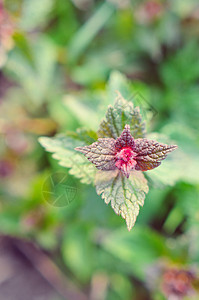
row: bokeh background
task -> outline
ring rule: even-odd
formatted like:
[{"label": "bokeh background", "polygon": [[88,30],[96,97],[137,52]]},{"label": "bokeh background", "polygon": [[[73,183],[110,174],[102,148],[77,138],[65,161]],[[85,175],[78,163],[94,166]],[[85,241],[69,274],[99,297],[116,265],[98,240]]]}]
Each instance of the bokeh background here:
[{"label": "bokeh background", "polygon": [[[81,0],[0,0],[0,212],[0,300],[25,300],[29,299],[68,300],[164,300],[199,299],[199,133],[199,5],[197,0],[169,0],[165,1],[111,0],[103,1]],[[180,149],[178,161],[170,164],[166,174],[155,174],[150,183],[150,190],[133,229],[128,233],[123,219],[114,214],[110,206],[105,205],[92,186],[83,184],[68,174],[68,170],[62,167],[39,144],[38,137],[73,131],[82,126],[91,129],[96,129],[109,103],[112,103],[112,92],[128,81],[132,93],[126,96],[140,106],[147,125],[148,132],[158,132],[176,143]],[[49,205],[42,193],[45,180],[57,172],[66,173],[77,193],[71,204],[60,207]]]}]

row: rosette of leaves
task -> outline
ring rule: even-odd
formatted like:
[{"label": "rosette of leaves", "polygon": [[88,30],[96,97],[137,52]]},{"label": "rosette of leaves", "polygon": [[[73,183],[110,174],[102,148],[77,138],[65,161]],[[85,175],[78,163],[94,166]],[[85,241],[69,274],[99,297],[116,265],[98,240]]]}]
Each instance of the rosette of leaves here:
[{"label": "rosette of leaves", "polygon": [[57,136],[53,138],[43,137],[39,139],[40,143],[45,147],[47,151],[52,152],[54,158],[59,160],[60,165],[70,168],[69,173],[80,179],[82,183],[94,183],[98,195],[100,193],[106,204],[110,203],[115,213],[122,216],[126,221],[128,230],[130,230],[134,225],[139,212],[139,207],[144,205],[145,196],[148,192],[148,188],[147,181],[143,173],[159,166],[166,157],[168,153],[176,149],[177,146],[163,144],[153,140],[149,140],[145,138],[146,131],[145,128],[145,122],[142,120],[139,108],[134,106],[132,102],[125,100],[119,92],[114,104],[108,108],[105,119],[100,124],[98,132],[84,129],[80,129],[75,133],[71,133],[67,136]]}]

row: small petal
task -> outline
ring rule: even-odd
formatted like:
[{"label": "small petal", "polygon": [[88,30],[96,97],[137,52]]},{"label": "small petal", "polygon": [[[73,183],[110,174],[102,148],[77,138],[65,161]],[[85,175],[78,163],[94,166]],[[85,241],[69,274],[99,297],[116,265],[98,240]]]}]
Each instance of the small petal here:
[{"label": "small petal", "polygon": [[132,159],[127,162],[122,161],[124,160],[118,160],[115,164],[118,169],[121,170],[126,177],[129,178],[130,173],[135,167],[137,163],[135,160]]}]

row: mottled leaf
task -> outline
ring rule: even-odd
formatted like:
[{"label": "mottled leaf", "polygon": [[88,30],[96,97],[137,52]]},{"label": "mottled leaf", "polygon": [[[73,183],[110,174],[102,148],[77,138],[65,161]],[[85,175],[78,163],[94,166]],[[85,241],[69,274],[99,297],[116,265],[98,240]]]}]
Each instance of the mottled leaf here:
[{"label": "mottled leaf", "polygon": [[126,124],[129,124],[131,129],[131,133],[134,138],[143,138],[145,135],[145,122],[143,122],[141,117],[139,108],[137,107],[134,108],[133,103],[131,102],[126,101],[118,91],[118,95],[113,106],[110,105],[107,111],[106,115],[106,119],[101,121],[100,127],[98,131],[98,136],[101,138],[107,137],[116,139],[116,138],[120,136]]},{"label": "mottled leaf", "polygon": [[90,164],[88,160],[83,156],[75,151],[74,149],[76,146],[81,144],[84,145],[84,142],[79,141],[74,139],[70,137],[60,135],[53,138],[44,137],[40,137],[39,140],[40,144],[48,151],[53,153],[52,157],[58,160],[60,165],[69,168],[71,168],[69,172],[71,174],[78,178],[80,178],[82,183],[86,183],[88,184],[93,182],[94,177],[95,173],[95,169],[94,165]]},{"label": "mottled leaf", "polygon": [[145,139],[136,139],[135,141],[131,134],[130,130],[130,126],[126,124],[124,129],[121,134],[116,140],[111,138],[100,138],[95,142],[88,146],[75,148],[75,150],[82,152],[98,169],[103,170],[113,170],[117,168],[122,171],[124,175],[128,178],[132,170],[138,170],[145,171],[153,169],[161,164],[161,160],[165,159],[167,154],[177,148],[177,146],[173,145],[170,146],[165,144],[158,143],[157,141]]},{"label": "mottled leaf", "polygon": [[150,172],[147,173],[147,176],[152,180],[154,185],[160,186],[169,185],[173,186],[176,182],[183,181],[192,184],[198,184],[199,182],[199,176],[198,172],[199,168],[199,163],[197,155],[191,155],[179,149],[178,151],[171,154],[165,161],[160,168],[155,169]]},{"label": "mottled leaf", "polygon": [[164,134],[155,133],[151,133],[148,137],[150,139],[156,139],[164,143],[173,143],[172,137],[179,147],[178,151],[172,152],[160,167],[155,169],[150,172],[147,172],[147,176],[149,176],[155,186],[173,185],[177,182],[182,181],[187,182],[191,184],[199,184],[199,162],[198,157],[197,136],[191,130],[184,125],[174,122],[175,123],[167,124],[163,130]]},{"label": "mottled leaf", "polygon": [[117,139],[115,145],[116,150],[118,151],[125,147],[129,147],[133,149],[134,147],[134,139],[131,134],[130,131],[130,127],[129,125],[125,125],[125,127],[121,135]]},{"label": "mottled leaf", "polygon": [[97,171],[96,176],[95,182],[97,194],[101,194],[106,204],[110,203],[116,214],[121,215],[126,221],[127,226],[128,230],[131,230],[135,223],[137,217],[139,213],[139,206],[143,206],[146,192],[148,192],[148,188],[147,181],[144,176],[142,172],[136,171],[132,171],[129,178],[126,178],[122,173],[117,170],[112,171]]},{"label": "mottled leaf", "polygon": [[116,168],[115,163],[116,159],[115,154],[116,156],[115,144],[115,140],[111,138],[105,138],[101,139],[97,139],[99,140],[88,146],[75,148],[75,150],[82,152],[88,159],[90,161],[99,169],[102,170],[112,170]]},{"label": "mottled leaf", "polygon": [[177,145],[169,145],[163,144],[153,140],[142,139],[138,139],[136,140],[135,141],[135,146],[133,150],[137,153],[136,158],[137,163],[135,167],[136,170],[146,171],[154,168],[159,166],[160,165],[162,160],[164,160],[167,156],[167,154],[177,149]]}]

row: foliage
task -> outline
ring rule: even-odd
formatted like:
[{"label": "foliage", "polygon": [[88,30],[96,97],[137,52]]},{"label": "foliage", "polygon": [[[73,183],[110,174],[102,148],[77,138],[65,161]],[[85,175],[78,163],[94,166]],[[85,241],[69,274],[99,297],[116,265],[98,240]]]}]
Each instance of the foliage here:
[{"label": "foliage", "polygon": [[[3,7],[0,0],[1,19],[0,24],[0,157],[0,222],[1,234],[13,236],[34,242],[48,254],[70,280],[90,297],[114,300],[179,298],[179,295],[168,294],[164,287],[178,284],[178,277],[171,281],[167,274],[178,274],[182,269],[185,282],[190,271],[198,278],[199,262],[198,248],[199,244],[199,187],[198,130],[199,126],[198,85],[199,79],[198,1],[165,0],[121,1],[46,0],[6,0]],[[97,141],[98,137],[104,138],[113,108],[117,89],[128,102],[133,104],[118,127],[119,134],[112,133],[115,140],[120,134],[132,114],[142,128],[136,138],[145,138],[169,145],[178,144],[178,150],[170,153],[160,166],[143,174],[139,173],[140,181],[134,183],[142,196],[136,202],[136,210],[130,221],[131,226],[140,206],[145,202],[136,221],[136,226],[128,233],[122,219],[113,213],[111,205],[106,206],[93,188],[94,174],[104,185],[96,189],[117,209],[114,199],[116,192],[109,189],[106,184],[112,177],[101,177],[95,168],[80,152],[74,151],[74,147],[85,147]],[[76,197],[68,206],[58,208],[51,205],[44,198],[42,192],[45,181],[57,172],[62,172],[74,181],[77,190]],[[180,299],[198,300],[197,280]],[[116,182],[121,194],[124,184],[133,196],[129,179],[123,177],[123,184]],[[56,160],[51,157],[37,141],[41,135],[40,141]],[[146,190],[146,179],[149,189],[144,201],[144,194]],[[107,118],[103,119],[110,104]],[[140,121],[140,114],[146,122]],[[140,107],[139,113],[134,107]]]},{"label": "foliage", "polygon": [[[101,194],[107,205],[110,201],[112,207],[116,213],[122,216],[126,221],[128,230],[132,229],[139,211],[139,205],[143,206],[145,195],[148,191],[147,181],[142,173],[136,171],[146,171],[158,167],[165,158],[168,153],[176,149],[178,147],[159,143],[153,140],[141,139],[145,134],[145,129],[139,111],[138,107],[134,108],[132,103],[125,100],[118,91],[118,96],[115,101],[114,106],[109,106],[106,116],[106,120],[104,120],[100,123],[100,127],[96,135],[100,138],[90,145],[75,147],[77,141],[73,138],[59,136],[54,139],[44,137],[40,138],[40,142],[48,152],[54,152],[53,157],[59,160],[60,165],[71,168],[70,173],[74,175],[78,178],[82,178],[82,183],[89,183],[94,181],[95,169],[91,166],[80,156],[76,154],[74,150],[82,152],[86,157],[90,161],[95,165],[97,169],[105,171],[96,174],[95,182],[97,194]],[[83,145],[85,144],[84,135],[83,137]],[[81,134],[77,135],[81,140]]]},{"label": "foliage", "polygon": [[120,214],[126,221],[127,227],[129,231],[134,225],[137,217],[139,213],[139,205],[143,206],[144,202],[145,195],[148,191],[147,181],[144,176],[141,172],[132,171],[129,178],[120,173],[116,170],[111,172],[103,171],[97,173],[95,184],[96,184],[96,190],[98,194],[102,194],[102,197],[107,205],[109,201],[116,214]]},{"label": "foliage", "polygon": [[75,146],[79,145],[81,143],[80,141],[70,137],[60,136],[58,136],[52,139],[45,137],[43,137],[39,139],[41,144],[45,147],[47,151],[55,153],[53,155],[54,158],[59,160],[61,166],[68,167],[66,168],[71,168],[70,173],[70,174],[74,175],[78,178],[81,178],[82,183],[89,183],[93,182],[93,179],[95,172],[94,166],[90,165],[86,159],[81,155],[75,151]]}]

